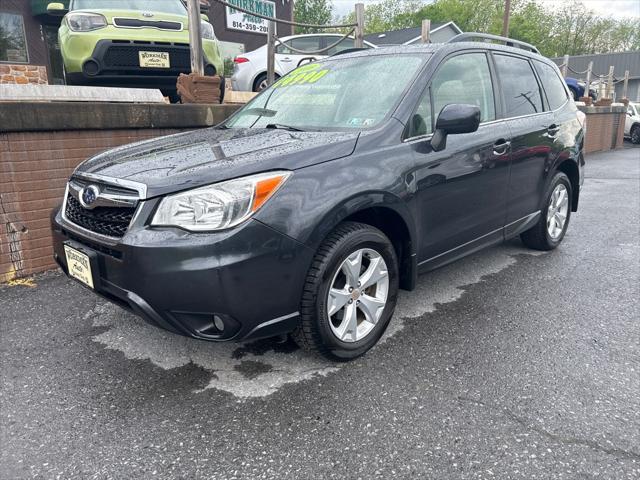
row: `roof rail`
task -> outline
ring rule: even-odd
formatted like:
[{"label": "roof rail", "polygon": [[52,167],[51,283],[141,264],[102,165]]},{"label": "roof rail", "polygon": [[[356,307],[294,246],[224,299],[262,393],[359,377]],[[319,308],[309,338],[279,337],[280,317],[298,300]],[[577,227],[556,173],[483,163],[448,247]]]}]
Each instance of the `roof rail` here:
[{"label": "roof rail", "polygon": [[540,54],[539,50],[534,46],[528,43],[513,39],[496,35],[473,32],[467,32],[456,35],[447,42],[451,43],[467,41],[489,41],[500,42],[508,46],[519,48],[530,51],[534,53]]}]

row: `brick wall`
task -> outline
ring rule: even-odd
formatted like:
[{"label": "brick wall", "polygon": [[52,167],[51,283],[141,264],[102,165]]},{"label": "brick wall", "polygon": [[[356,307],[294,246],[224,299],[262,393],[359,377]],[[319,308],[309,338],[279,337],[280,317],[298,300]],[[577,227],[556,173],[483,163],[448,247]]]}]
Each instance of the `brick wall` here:
[{"label": "brick wall", "polygon": [[66,181],[77,164],[89,157],[109,148],[140,140],[182,131],[177,129],[138,129],[134,130],[100,130],[0,133],[0,282],[55,268],[52,251],[49,218],[51,210],[59,204],[63,196]]},{"label": "brick wall", "polygon": [[[586,115],[587,134],[585,140],[585,153],[590,153],[609,150],[622,147],[624,131],[624,114],[616,113],[595,113]],[[622,123],[622,128],[619,127]]]},{"label": "brick wall", "polygon": [[0,84],[48,84],[48,78],[46,66],[24,65],[16,65],[0,64]]}]

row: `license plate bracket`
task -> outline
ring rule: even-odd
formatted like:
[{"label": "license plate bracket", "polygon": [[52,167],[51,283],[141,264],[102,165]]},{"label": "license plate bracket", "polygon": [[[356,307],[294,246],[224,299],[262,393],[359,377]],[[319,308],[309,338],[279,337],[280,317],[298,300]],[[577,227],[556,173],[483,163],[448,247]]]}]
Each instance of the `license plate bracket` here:
[{"label": "license plate bracket", "polygon": [[67,266],[68,275],[83,285],[93,290],[95,290],[99,283],[99,274],[98,258],[96,252],[76,242],[66,240],[63,244]]},{"label": "license plate bracket", "polygon": [[170,55],[168,52],[148,51],[139,51],[139,64],[141,68],[152,68],[169,69],[171,65],[170,64]]}]

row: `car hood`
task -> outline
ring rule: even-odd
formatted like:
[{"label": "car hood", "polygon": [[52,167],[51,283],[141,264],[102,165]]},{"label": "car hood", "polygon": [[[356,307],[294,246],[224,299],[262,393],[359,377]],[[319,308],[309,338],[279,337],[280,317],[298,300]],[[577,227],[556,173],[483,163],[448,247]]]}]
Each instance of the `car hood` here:
[{"label": "car hood", "polygon": [[73,174],[78,175],[88,174],[135,182],[146,186],[146,198],[153,197],[247,175],[276,169],[293,170],[347,156],[354,151],[359,132],[298,132],[270,129],[221,129],[209,128],[145,141],[112,149],[89,159],[79,165]]},{"label": "car hood", "polygon": [[187,12],[183,15],[169,13],[159,12],[151,10],[150,11],[119,9],[103,9],[98,6],[93,9],[77,9],[72,11],[71,13],[78,13],[82,12],[93,13],[97,13],[102,15],[106,18],[108,25],[113,25],[113,18],[126,18],[147,21],[171,21],[181,23],[183,24],[184,29],[188,29],[188,19]]}]

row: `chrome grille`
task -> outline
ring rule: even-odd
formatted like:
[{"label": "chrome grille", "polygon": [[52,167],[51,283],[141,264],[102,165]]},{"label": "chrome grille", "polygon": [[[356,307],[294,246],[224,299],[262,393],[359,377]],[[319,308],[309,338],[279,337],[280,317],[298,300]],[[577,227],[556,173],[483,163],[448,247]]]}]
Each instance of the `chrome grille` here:
[{"label": "chrome grille", "polygon": [[[135,213],[139,198],[138,193],[134,190],[118,185],[114,185],[77,178],[73,178],[69,183],[64,204],[64,219],[71,224],[96,235],[116,239],[122,238],[127,231]],[[83,189],[90,185],[96,187],[100,193],[93,204],[87,205],[80,201]]]}]

